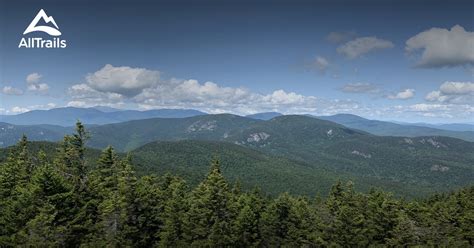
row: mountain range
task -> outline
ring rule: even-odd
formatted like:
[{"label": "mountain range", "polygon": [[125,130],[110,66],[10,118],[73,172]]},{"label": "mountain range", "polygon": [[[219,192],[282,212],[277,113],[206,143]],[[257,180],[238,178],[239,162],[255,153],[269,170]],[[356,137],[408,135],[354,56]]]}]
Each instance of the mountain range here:
[{"label": "mountain range", "polygon": [[163,109],[143,111],[131,110],[122,110],[101,106],[90,108],[78,108],[72,107],[56,108],[48,110],[35,110],[16,115],[4,115],[0,116],[0,121],[3,122],[18,125],[33,125],[44,124],[64,126],[72,126],[77,120],[81,120],[84,124],[104,124],[115,123],[132,120],[152,118],[179,118],[207,114],[196,110],[188,109]]},{"label": "mountain range", "polygon": [[[261,185],[270,192],[280,192],[285,189],[307,193],[327,192],[328,187],[337,179],[354,180],[361,190],[367,190],[371,187],[380,187],[405,196],[418,196],[441,190],[448,190],[464,186],[473,182],[474,174],[474,143],[454,138],[435,135],[412,137],[379,136],[370,133],[381,130],[403,129],[404,125],[370,120],[350,115],[340,115],[321,117],[294,115],[279,115],[268,120],[257,119],[228,114],[198,114],[194,116],[179,118],[149,118],[102,125],[86,125],[91,137],[86,146],[99,150],[111,145],[120,152],[131,152],[143,173],[152,172],[162,173],[167,171],[180,174],[188,180],[197,182],[204,176],[213,154],[222,158],[223,162],[229,166],[224,172],[233,180],[241,179],[247,186],[258,185],[257,181],[262,180]],[[73,128],[54,125],[16,125],[3,122],[0,126],[0,140],[4,146],[13,145],[24,132],[32,140],[59,141],[63,135],[73,132]],[[372,125],[374,129],[367,128]]]},{"label": "mountain range", "polygon": [[[338,115],[326,116],[313,116],[316,118],[327,120],[346,126],[350,128],[362,130],[376,135],[387,136],[404,136],[408,137],[429,136],[444,136],[462,139],[468,141],[474,141],[474,125],[466,124],[451,124],[422,126],[419,124],[399,124],[391,122],[365,119],[356,115],[346,114],[336,114]],[[452,129],[457,126],[457,131]],[[465,131],[470,130],[472,131]]]}]

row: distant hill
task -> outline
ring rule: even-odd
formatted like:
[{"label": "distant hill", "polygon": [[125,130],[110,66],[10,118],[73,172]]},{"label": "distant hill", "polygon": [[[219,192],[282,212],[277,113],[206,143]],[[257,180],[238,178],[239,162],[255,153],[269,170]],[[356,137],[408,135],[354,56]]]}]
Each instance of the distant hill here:
[{"label": "distant hill", "polygon": [[460,123],[440,124],[419,123],[418,123],[415,123],[411,124],[404,124],[407,125],[421,126],[435,128],[440,129],[454,131],[473,131],[474,133],[474,124]]},{"label": "distant hill", "polygon": [[27,136],[29,140],[34,141],[57,141],[62,139],[64,135],[73,131],[73,129],[66,127],[51,125],[15,125],[7,123],[0,122],[0,147],[4,147],[9,146],[15,144],[19,141],[23,134]]},{"label": "distant hill", "polygon": [[283,114],[276,112],[262,112],[264,113],[260,113],[244,116],[246,117],[255,119],[264,120],[269,120],[275,117],[282,116]]},{"label": "distant hill", "polygon": [[66,126],[72,126],[77,120],[81,120],[85,124],[104,124],[115,123],[132,120],[152,118],[180,118],[201,115],[207,114],[196,110],[186,109],[161,109],[144,111],[130,110],[120,110],[106,107],[84,108],[67,107],[63,108],[56,108],[48,110],[35,110],[16,115],[6,115],[0,116],[0,121],[12,124],[21,125],[31,125],[44,124]]},{"label": "distant hill", "polygon": [[312,167],[304,163],[294,161],[281,157],[274,156],[241,146],[225,142],[188,140],[169,142],[152,142],[132,151],[134,163],[141,174],[158,173],[162,174],[168,172],[182,176],[194,186],[203,179],[209,170],[210,161],[215,158],[219,159],[223,173],[230,182],[239,181],[245,189],[251,189],[258,186],[266,193],[275,194],[286,192],[307,195],[326,194],[329,190],[331,185],[339,179],[344,180],[344,176],[333,173],[321,168]]},{"label": "distant hill", "polygon": [[388,183],[408,185],[412,184],[429,191],[429,187],[455,187],[472,183],[474,172],[474,143],[447,137],[436,137],[432,136],[411,138],[407,137],[390,137],[376,136],[327,121],[303,116],[281,116],[265,122],[260,122],[234,135],[230,135],[227,140],[233,142],[269,153],[290,158],[326,168],[338,173],[346,173],[363,178],[368,183],[381,186]]},{"label": "distant hill", "polygon": [[132,150],[150,142],[157,141],[172,141],[189,139],[200,140],[223,140],[229,136],[230,132],[238,132],[252,124],[261,121],[253,119],[227,114],[220,114],[218,115],[204,115],[185,118],[158,118],[130,121],[121,123],[104,125],[90,128],[91,136],[90,145],[93,147],[102,148],[111,145],[122,151],[127,151]]},{"label": "distant hill", "polygon": [[313,116],[317,118],[334,122],[350,128],[357,129],[368,132],[372,134],[384,136],[403,136],[408,137],[431,136],[443,136],[457,138],[469,141],[474,141],[474,131],[453,131],[423,126],[399,124],[390,122],[366,119],[356,115],[346,114],[336,114],[338,115],[326,116]]}]

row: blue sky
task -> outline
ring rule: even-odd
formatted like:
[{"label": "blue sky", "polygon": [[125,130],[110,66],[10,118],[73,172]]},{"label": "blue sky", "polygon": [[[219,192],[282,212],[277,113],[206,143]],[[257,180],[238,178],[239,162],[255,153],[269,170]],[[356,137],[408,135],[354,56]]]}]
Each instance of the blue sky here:
[{"label": "blue sky", "polygon": [[[473,3],[468,1],[227,1],[0,1],[0,80],[1,90],[0,111],[4,114],[14,114],[29,110],[68,106],[86,107],[101,105],[131,109],[176,108],[192,108],[214,113],[228,112],[242,114],[270,111],[324,115],[339,113],[352,113],[374,119],[419,122],[472,122],[474,118],[474,97],[473,66],[474,62]],[[17,48],[21,37],[49,37],[39,31],[23,36],[23,32],[41,8],[54,18],[62,34],[59,38],[67,40],[67,47],[63,49]]]}]

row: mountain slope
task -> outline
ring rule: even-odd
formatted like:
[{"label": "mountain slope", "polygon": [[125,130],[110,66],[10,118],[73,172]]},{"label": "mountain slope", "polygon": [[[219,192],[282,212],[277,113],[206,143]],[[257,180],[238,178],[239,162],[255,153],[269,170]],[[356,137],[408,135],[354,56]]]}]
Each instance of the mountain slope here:
[{"label": "mountain slope", "polygon": [[347,114],[339,114],[331,116],[318,116],[315,118],[331,121],[345,126],[350,128],[357,129],[368,132],[372,134],[384,136],[403,136],[407,137],[430,136],[443,136],[456,138],[468,141],[474,141],[474,131],[456,131],[444,130],[435,128],[412,125],[405,125],[382,121],[374,120],[369,120],[355,115]]},{"label": "mountain slope", "polygon": [[188,139],[213,140],[223,140],[228,136],[230,132],[237,132],[245,128],[254,123],[259,122],[258,120],[227,114],[222,114],[218,115],[205,115],[186,118],[158,118],[132,121],[114,124],[99,126],[90,128],[92,138],[89,143],[92,147],[103,148],[108,145],[112,145],[117,149],[121,151],[128,151],[150,142],[159,140],[162,141],[170,141]]},{"label": "mountain slope", "polygon": [[474,164],[474,143],[447,137],[430,136],[413,138],[407,137],[393,137],[377,136],[328,121],[306,116],[293,116],[289,115],[276,117],[268,121],[262,121],[226,114],[200,116],[180,119],[152,119],[113,124],[90,128],[92,138],[89,145],[100,148],[110,144],[122,151],[132,150],[146,143],[158,140],[165,141],[173,141],[189,139],[195,140],[224,141],[255,149],[276,156],[281,156],[307,164],[313,168],[326,170],[341,175],[348,175],[358,184],[366,186],[378,186],[399,192],[400,187],[417,188],[416,192],[430,192],[441,189],[451,189],[463,186],[473,182]]},{"label": "mountain slope", "polygon": [[244,188],[249,189],[256,187],[262,188],[263,192],[274,194],[289,192],[306,195],[325,194],[329,191],[331,185],[339,179],[344,179],[344,177],[323,169],[311,167],[304,163],[289,160],[285,158],[268,155],[245,147],[224,142],[208,141],[187,140],[185,141],[163,142],[152,142],[132,151],[134,162],[141,173],[157,172],[161,174],[169,172],[182,176],[192,184],[196,184],[204,178],[209,169],[210,161],[215,158],[219,159],[223,173],[231,183],[238,179]]},{"label": "mountain slope", "polygon": [[0,122],[0,147],[6,147],[17,143],[24,133],[30,141],[57,141],[62,139],[64,135],[73,131],[73,129],[66,127],[51,125],[33,125],[29,126],[25,125],[14,125],[7,123]]},{"label": "mountain slope", "polygon": [[226,140],[250,147],[272,154],[285,156],[289,158],[301,161],[339,173],[350,174],[366,183],[384,187],[388,184],[410,185],[429,191],[431,187],[440,188],[454,188],[473,183],[474,173],[474,143],[464,141],[447,137],[419,137],[415,138],[399,137],[387,137],[377,136],[354,130],[345,127],[331,122],[303,116],[282,116],[274,118],[270,121],[257,123],[237,134],[231,134]]}]

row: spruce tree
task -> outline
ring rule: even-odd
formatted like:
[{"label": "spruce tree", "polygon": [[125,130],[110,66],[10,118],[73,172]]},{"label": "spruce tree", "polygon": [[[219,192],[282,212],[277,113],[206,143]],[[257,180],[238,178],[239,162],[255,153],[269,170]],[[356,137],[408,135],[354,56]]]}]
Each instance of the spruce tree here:
[{"label": "spruce tree", "polygon": [[231,229],[232,215],[229,207],[230,193],[228,185],[221,173],[219,162],[214,160],[211,166],[211,170],[204,181],[199,184],[192,192],[190,202],[190,209],[186,216],[186,238],[193,246],[205,246],[216,247],[229,246],[232,242]]}]

